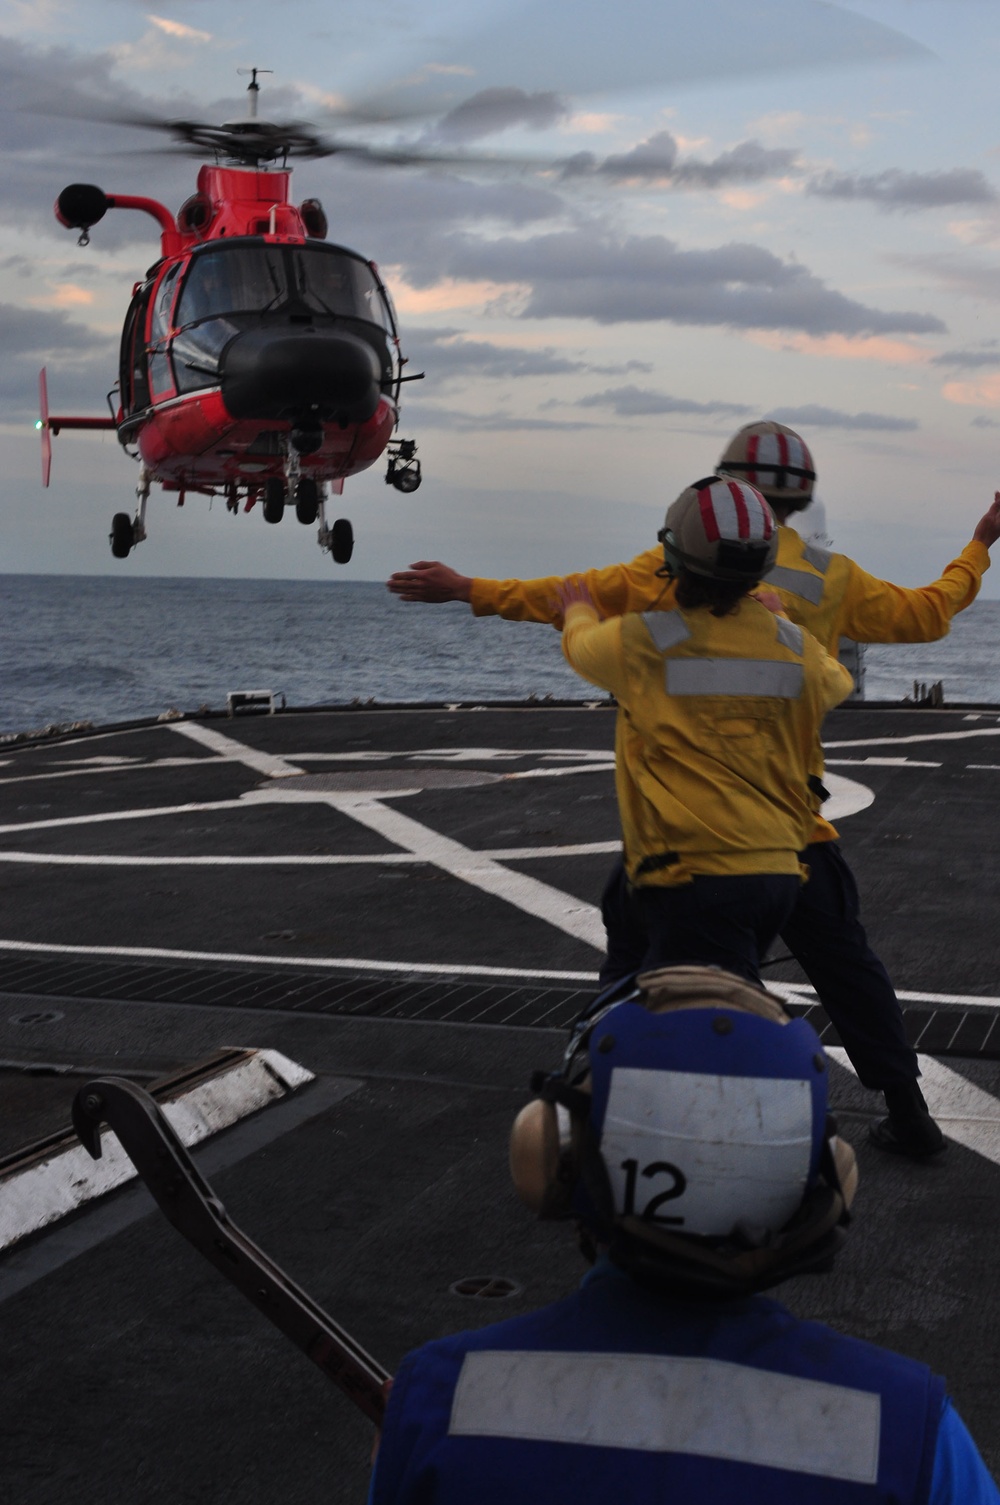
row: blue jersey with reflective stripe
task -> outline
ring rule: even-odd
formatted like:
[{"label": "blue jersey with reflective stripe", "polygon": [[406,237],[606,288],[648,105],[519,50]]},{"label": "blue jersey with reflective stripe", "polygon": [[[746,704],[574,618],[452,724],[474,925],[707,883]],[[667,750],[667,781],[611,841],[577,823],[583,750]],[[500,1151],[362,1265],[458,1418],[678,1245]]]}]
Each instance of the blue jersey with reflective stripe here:
[{"label": "blue jersey with reflective stripe", "polygon": [[371,1492],[371,1505],[554,1505],[642,1505],[662,1500],[751,1505],[929,1505],[944,1398],[944,1384],[921,1364],[797,1318],[762,1296],[731,1303],[678,1303],[647,1292],[626,1277],[610,1272],[594,1276],[567,1300],[505,1323],[430,1344],[405,1358],[394,1384]]}]

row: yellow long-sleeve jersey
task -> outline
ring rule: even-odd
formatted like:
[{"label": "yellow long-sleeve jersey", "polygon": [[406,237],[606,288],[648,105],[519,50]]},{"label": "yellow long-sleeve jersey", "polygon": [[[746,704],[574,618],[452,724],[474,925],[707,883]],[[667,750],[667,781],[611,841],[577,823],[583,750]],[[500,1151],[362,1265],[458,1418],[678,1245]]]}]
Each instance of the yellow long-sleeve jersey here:
[{"label": "yellow long-sleeve jersey", "polygon": [[[902,588],[867,573],[847,556],[828,552],[805,543],[793,528],[780,526],[778,558],[765,583],[778,592],[790,620],[808,630],[831,655],[837,653],[841,636],[860,642],[920,642],[937,640],[948,633],[952,617],[973,603],[991,559],[987,547],[973,539],[945,569],[939,580],[920,588]],[[564,622],[556,593],[564,579],[585,584],[602,617],[673,608],[675,597],[674,583],[657,573],[663,569],[662,549],[653,547],[631,561],[573,575],[526,580],[474,579],[470,601],[474,615],[497,614],[509,619],[548,622],[560,630]],[[810,841],[823,841],[837,838],[836,828],[819,815]],[[811,771],[822,778],[823,756],[818,731]]]},{"label": "yellow long-sleeve jersey", "polygon": [[[847,557],[806,545],[792,527],[780,526],[778,559],[765,583],[777,591],[791,620],[808,629],[830,653],[836,653],[841,635],[859,642],[926,642],[946,636],[953,616],[973,603],[991,558],[986,546],[976,541],[970,542],[935,582],[920,588],[903,588],[872,576]],[[631,561],[564,577],[584,582],[603,617],[668,608],[674,603],[674,584],[656,574],[663,566],[662,549],[652,548]],[[509,619],[548,622],[561,629],[563,620],[556,595],[563,577],[526,580],[473,580],[471,607],[475,615],[497,614]]]},{"label": "yellow long-sleeve jersey", "polygon": [[818,802],[809,789],[820,725],[826,712],[852,692],[851,674],[803,629],[746,597],[734,612],[717,618],[706,608],[632,614],[601,621],[595,609],[579,603],[568,608],[562,648],[570,664],[587,680],[614,693],[619,705],[616,739],[616,781],[628,876],[634,884],[672,886],[702,874],[798,873],[798,854],[811,838]]}]

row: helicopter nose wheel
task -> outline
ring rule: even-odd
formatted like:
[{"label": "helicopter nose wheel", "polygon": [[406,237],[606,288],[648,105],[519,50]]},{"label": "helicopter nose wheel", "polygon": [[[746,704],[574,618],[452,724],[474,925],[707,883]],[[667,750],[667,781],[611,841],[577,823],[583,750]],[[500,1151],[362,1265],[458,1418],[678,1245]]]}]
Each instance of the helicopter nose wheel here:
[{"label": "helicopter nose wheel", "polygon": [[301,477],[296,484],[295,493],[295,507],[297,519],[301,524],[310,525],[315,522],[318,514],[320,497],[318,483],[312,477]]},{"label": "helicopter nose wheel", "polygon": [[331,531],[331,541],[330,546],[333,559],[337,564],[345,564],[349,562],[353,554],[354,542],[353,528],[350,520],[341,518],[334,521]]},{"label": "helicopter nose wheel", "polygon": [[126,513],[118,513],[113,516],[111,532],[109,536],[112,554],[116,558],[127,558],[135,542],[133,519]]},{"label": "helicopter nose wheel", "polygon": [[270,477],[265,481],[262,511],[265,521],[271,524],[277,524],[282,520],[286,499],[286,489],[284,480],[279,477]]}]

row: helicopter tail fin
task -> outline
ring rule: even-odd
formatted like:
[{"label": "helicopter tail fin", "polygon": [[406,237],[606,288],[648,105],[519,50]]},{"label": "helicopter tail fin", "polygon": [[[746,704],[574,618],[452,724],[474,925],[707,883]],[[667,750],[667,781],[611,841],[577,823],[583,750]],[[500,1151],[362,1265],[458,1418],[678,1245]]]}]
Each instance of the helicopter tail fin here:
[{"label": "helicopter tail fin", "polygon": [[51,433],[49,425],[49,417],[46,368],[40,370],[39,381],[40,418],[36,426],[39,430],[41,437],[43,486],[47,488],[50,482],[52,452]]}]

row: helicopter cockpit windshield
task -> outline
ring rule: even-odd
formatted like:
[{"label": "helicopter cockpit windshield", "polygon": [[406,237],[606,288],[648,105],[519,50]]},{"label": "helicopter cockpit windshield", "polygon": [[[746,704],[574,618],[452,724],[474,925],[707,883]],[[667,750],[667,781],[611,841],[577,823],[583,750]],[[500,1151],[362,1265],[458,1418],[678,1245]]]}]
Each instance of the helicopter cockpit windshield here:
[{"label": "helicopter cockpit windshield", "polygon": [[232,241],[194,253],[181,288],[174,317],[173,364],[177,390],[183,392],[213,384],[219,373],[218,361],[224,347],[237,333],[265,322],[276,325],[311,323],[320,326],[346,323],[376,348],[386,383],[393,379],[395,326],[390,305],[380,281],[366,261],[340,248],[316,244],[277,244],[260,241]]}]

